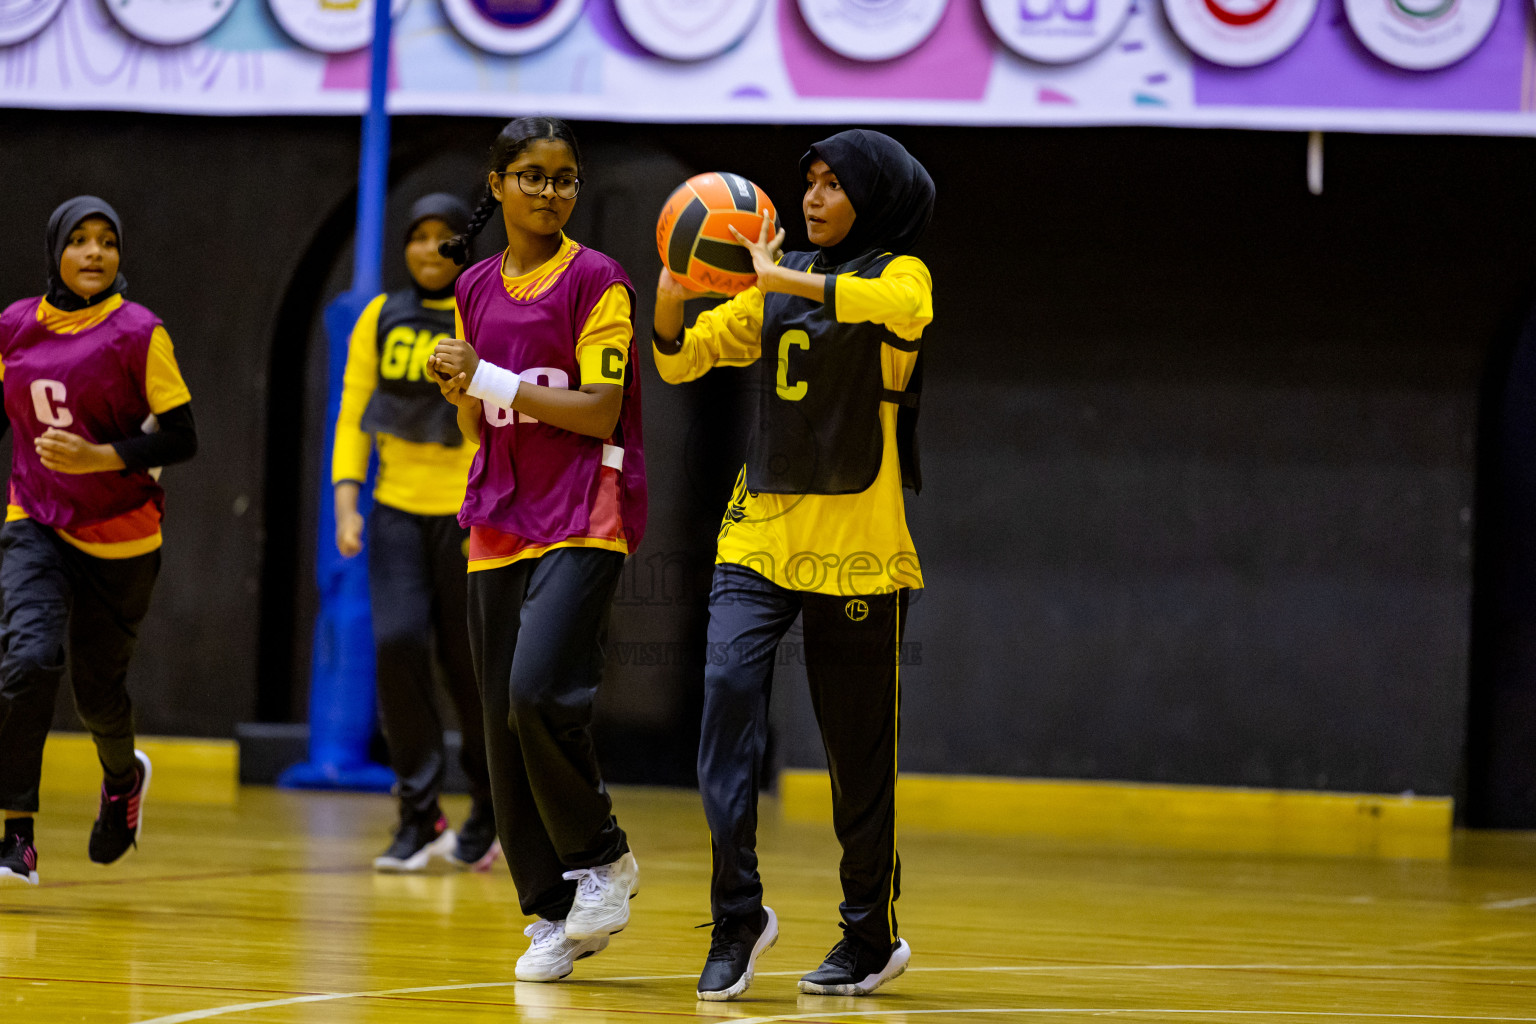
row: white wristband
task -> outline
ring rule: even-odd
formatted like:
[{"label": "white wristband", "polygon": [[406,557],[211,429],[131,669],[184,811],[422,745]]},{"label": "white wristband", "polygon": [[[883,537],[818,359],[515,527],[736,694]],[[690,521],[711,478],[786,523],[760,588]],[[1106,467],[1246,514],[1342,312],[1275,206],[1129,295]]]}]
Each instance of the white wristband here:
[{"label": "white wristband", "polygon": [[511,409],[521,381],[517,375],[482,358],[478,364],[475,374],[466,391],[470,397],[481,399],[503,408]]}]

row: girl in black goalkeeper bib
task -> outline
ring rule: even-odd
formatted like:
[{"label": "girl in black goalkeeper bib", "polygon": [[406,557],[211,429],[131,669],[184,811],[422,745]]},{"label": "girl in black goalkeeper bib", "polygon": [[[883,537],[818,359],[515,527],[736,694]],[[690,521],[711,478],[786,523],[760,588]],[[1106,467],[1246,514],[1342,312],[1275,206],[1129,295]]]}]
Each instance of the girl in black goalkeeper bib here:
[{"label": "girl in black goalkeeper bib", "polygon": [[[471,213],[461,199],[435,192],[413,203],[403,239],[411,287],[376,297],[361,314],[350,341],[332,458],[337,550],[348,559],[361,553],[367,533],[370,600],[377,658],[377,703],[398,783],[399,823],[390,846],[372,862],[383,873],[425,872],[436,857],[460,867],[487,870],[498,853],[480,701],[470,653],[465,585],[467,531],[456,522],[475,449],[461,437],[453,407],[445,403],[426,364],[437,342],[455,334],[457,264],[439,254],[439,246],[467,228]],[[471,789],[472,809],[455,834],[438,804],[447,768],[443,721],[435,698],[434,653],[461,726],[461,763]],[[373,450],[378,454],[372,511],[366,525],[357,507]]]},{"label": "girl in black goalkeeper bib", "polygon": [[701,1000],[732,1000],[750,985],[756,959],[777,941],[777,919],[764,903],[755,850],[757,802],[768,712],[768,690],[777,645],[798,614],[803,614],[807,677],[832,776],[835,829],[842,847],[842,938],[798,987],[810,994],[865,995],[904,971],[911,949],[898,933],[895,906],[901,885],[894,816],[900,681],[898,654],[908,595],[923,582],[905,520],[902,486],[920,487],[913,440],[920,339],[932,316],[932,280],[923,262],[907,254],[930,220],[935,189],[925,169],[894,140],[877,132],[854,129],[817,143],[800,159],[806,185],[802,206],[813,251],[782,254],[767,221],[756,241],[738,237],[752,252],[757,284],[683,328],[683,301],[693,296],[663,269],[657,291],[654,350],[658,371],[670,384],[695,379],[717,365],[759,367],[759,410],[748,455],[721,527],[710,601],[709,650],[727,652],[722,664],[708,663],[698,770],[713,846],[711,949],[697,987]]}]

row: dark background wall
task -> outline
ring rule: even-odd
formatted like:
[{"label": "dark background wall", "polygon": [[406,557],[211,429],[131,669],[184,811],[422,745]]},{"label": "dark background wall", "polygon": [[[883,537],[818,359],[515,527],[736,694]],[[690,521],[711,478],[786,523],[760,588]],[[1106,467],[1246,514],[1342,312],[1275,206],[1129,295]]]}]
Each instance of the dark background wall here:
[{"label": "dark background wall", "polygon": [[[1453,793],[1468,737],[1474,583],[1480,395],[1500,390],[1536,268],[1536,149],[1529,140],[1328,136],[1325,195],[1306,194],[1303,138],[1286,134],[1119,129],[1019,130],[894,128],[936,176],[940,212],[919,253],[933,267],[939,316],[930,332],[922,430],[927,489],[908,508],[928,582],[909,618],[902,764],[923,770],[1427,793]],[[42,225],[53,204],[81,190],[102,193],[124,212],[131,294],[165,317],[192,387],[205,447],[197,462],[169,473],[166,568],[133,676],[144,730],[225,735],[242,719],[303,720],[312,593],[313,510],[322,476],[319,307],[348,280],[357,125],[349,119],[228,120],[0,111],[1,300],[40,290]],[[614,777],[689,782],[696,736],[703,613],[715,525],[743,447],[743,381],[731,370],[676,389],[661,384],[647,363],[644,384],[653,499],[650,533],[621,590],[599,726]],[[569,233],[618,257],[639,286],[641,324],[649,322],[655,209],[684,175],[719,166],[752,176],[777,199],[797,241],[795,158],[828,128],[580,125],[589,179]],[[410,197],[440,187],[473,197],[496,120],[398,118],[389,240]],[[820,757],[791,642],[775,696],[778,761],[814,765]],[[1505,720],[1473,703],[1473,750]],[[402,280],[392,251],[385,276]]]}]

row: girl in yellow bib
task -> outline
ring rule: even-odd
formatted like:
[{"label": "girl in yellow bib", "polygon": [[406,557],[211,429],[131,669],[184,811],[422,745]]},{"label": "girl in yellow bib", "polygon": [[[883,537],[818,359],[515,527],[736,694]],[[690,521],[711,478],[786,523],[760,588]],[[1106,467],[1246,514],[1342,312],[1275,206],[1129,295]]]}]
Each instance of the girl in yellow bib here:
[{"label": "girl in yellow bib", "polygon": [[933,315],[931,278],[922,262],[907,254],[930,219],[935,189],[925,170],[894,139],[857,129],[819,142],[800,160],[806,186],[802,206],[813,251],[776,254],[784,233],[772,238],[768,221],[751,247],[758,283],[683,329],[683,301],[691,295],[663,269],[657,292],[654,351],[658,372],[671,384],[694,379],[718,365],[758,367],[758,414],[746,461],[720,529],[710,611],[699,777],[713,842],[712,906],[715,928],[697,994],[705,1000],[734,999],[749,986],[757,957],[776,942],[779,927],[765,904],[755,851],[757,799],[767,726],[769,686],[777,645],[796,617],[803,614],[807,677],[832,776],[835,830],[842,845],[842,938],[799,988],[812,994],[865,995],[905,970],[911,949],[898,934],[894,905],[901,886],[894,811],[899,700],[899,646],[909,592],[923,583],[905,520],[902,486],[919,484],[912,432],[921,338]]},{"label": "girl in yellow bib", "polygon": [[[338,551],[350,558],[363,549],[364,522],[357,505],[373,448],[380,456],[368,529],[370,603],[376,649],[378,706],[398,787],[401,817],[391,846],[373,862],[376,870],[390,873],[424,871],[435,856],[462,867],[488,868],[498,850],[490,790],[480,701],[469,648],[465,584],[467,532],[456,522],[475,448],[463,441],[452,406],[447,406],[425,365],[439,339],[454,336],[456,264],[438,253],[438,246],[465,229],[471,216],[466,203],[441,192],[423,197],[411,209],[404,252],[413,286],[375,298],[362,313],[351,338],[332,462]],[[443,723],[437,708],[432,658],[434,643],[461,726],[461,762],[472,788],[472,812],[455,835],[438,803],[446,766]]]}]

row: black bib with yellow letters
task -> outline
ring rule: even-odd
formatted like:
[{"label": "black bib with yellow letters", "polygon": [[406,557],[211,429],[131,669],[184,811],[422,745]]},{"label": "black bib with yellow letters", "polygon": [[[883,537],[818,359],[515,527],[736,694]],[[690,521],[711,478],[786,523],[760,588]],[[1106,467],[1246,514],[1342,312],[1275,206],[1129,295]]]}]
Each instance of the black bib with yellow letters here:
[{"label": "black bib with yellow letters", "polygon": [[[759,360],[758,418],[747,456],[746,480],[749,491],[798,494],[845,494],[865,491],[877,477],[884,452],[879,403],[900,400],[885,391],[882,373],[882,345],[891,343],[906,350],[916,349],[876,322],[840,323],[823,302],[776,292],[764,296],[762,356]],[[828,272],[877,279],[894,255],[874,251]],[[785,253],[780,265],[798,271],[809,270],[818,254],[811,252]]]},{"label": "black bib with yellow letters", "polygon": [[444,399],[425,364],[439,340],[454,335],[454,311],[450,300],[444,310],[428,307],[413,289],[389,293],[380,311],[377,332],[378,357],[376,386],[362,417],[361,428],[368,433],[384,433],[412,442],[458,446],[464,442],[456,421],[456,407]]}]

